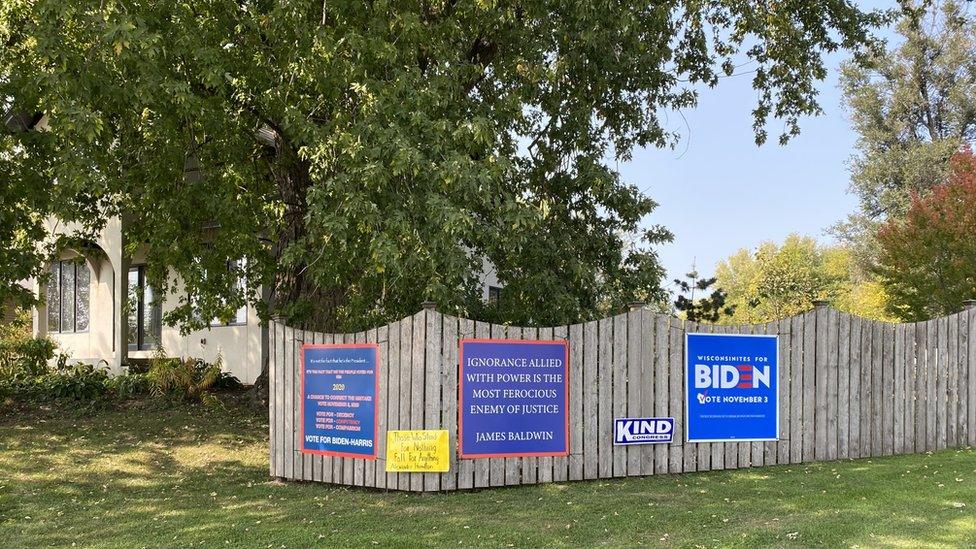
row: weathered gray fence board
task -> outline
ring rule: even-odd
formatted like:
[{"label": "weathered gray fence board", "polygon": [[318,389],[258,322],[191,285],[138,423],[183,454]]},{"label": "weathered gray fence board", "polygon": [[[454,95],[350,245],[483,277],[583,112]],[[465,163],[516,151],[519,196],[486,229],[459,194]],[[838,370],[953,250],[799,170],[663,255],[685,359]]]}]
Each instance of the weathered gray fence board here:
[{"label": "weathered gray fence board", "polygon": [[584,397],[583,407],[584,412],[583,417],[584,437],[583,441],[584,465],[584,479],[594,479],[599,477],[598,462],[598,397],[598,322],[592,321],[584,324],[584,383],[583,387]]},{"label": "weathered gray fence board", "polygon": [[838,402],[838,380],[839,320],[837,310],[827,309],[826,314],[827,321],[826,378],[827,385],[826,390],[826,460],[837,460],[838,452],[838,437],[839,433],[838,424],[839,415]]},{"label": "weathered gray fence board", "polygon": [[[424,422],[425,376],[427,311],[422,310],[414,316],[412,325],[410,367],[411,390],[410,395],[410,429],[417,430],[424,428]],[[411,490],[420,491],[424,489],[424,474],[413,474],[409,475]]]},{"label": "weathered gray fence board", "polygon": [[851,337],[850,328],[851,316],[842,312],[839,316],[837,362],[837,437],[838,441],[837,458],[846,459],[850,458],[849,440],[850,418],[849,393],[850,383],[850,341]]},{"label": "weathered gray fence board", "polygon": [[[458,384],[458,347],[457,342],[459,338],[458,327],[458,318],[444,315],[442,331],[443,358],[441,376],[442,428],[448,431],[448,441],[457,441],[458,394],[457,390]],[[441,474],[441,489],[446,490],[454,490],[458,485],[458,474],[459,470],[455,451],[449,451],[449,471]]]},{"label": "weathered gray fence board", "polygon": [[[922,323],[893,325],[855,317],[824,307],[801,315],[761,325],[720,326],[691,323],[641,308],[599,321],[552,328],[521,328],[475,322],[426,310],[397,322],[355,334],[322,334],[289,327],[275,320],[270,323],[269,405],[270,475],[283,478],[388,489],[431,491],[684,472],[921,452],[976,443],[976,309]],[[385,473],[386,435],[390,429],[446,429],[454,446],[458,435],[458,343],[466,337],[570,341],[570,360],[567,366],[570,456],[459,459],[452,450],[448,473]],[[779,334],[779,441],[685,443],[685,333]],[[332,343],[378,343],[381,355],[377,397],[377,461],[301,453],[301,345]],[[614,417],[674,416],[676,438],[672,444],[615,446],[612,439]]]},{"label": "weathered gray fence board", "polygon": [[860,426],[860,457],[870,456],[872,451],[871,441],[872,431],[872,403],[871,399],[872,377],[872,331],[874,322],[863,318],[861,323],[860,356],[860,395],[859,404]]},{"label": "weathered gray fence board", "polygon": [[947,446],[955,446],[959,444],[958,435],[958,392],[959,370],[958,339],[959,315],[953,315],[948,318],[947,390],[946,428],[947,432]]},{"label": "weathered gray fence board", "polygon": [[[441,393],[442,376],[441,367],[442,352],[441,345],[441,329],[443,320],[441,314],[434,311],[426,311],[425,345],[424,404],[424,417],[423,428],[431,430],[441,429],[443,425],[441,415],[442,406]],[[436,491],[440,489],[440,474],[434,473],[424,473],[424,491]]]},{"label": "weathered gray fence board", "polygon": [[[613,363],[612,389],[613,417],[625,417],[628,395],[627,391],[626,366],[628,339],[628,323],[626,314],[621,314],[613,317],[613,343],[611,352]],[[627,476],[627,447],[618,445],[612,445],[613,465],[613,476],[618,477]]]},{"label": "weathered gray fence board", "polygon": [[377,460],[373,462],[373,470],[374,486],[378,488],[387,488],[387,476],[385,472],[386,454],[386,434],[388,430],[387,413],[389,402],[387,395],[390,387],[389,372],[389,326],[382,326],[376,329],[373,341],[377,343],[379,348],[379,388],[377,392],[377,400],[376,407],[378,415],[377,450]]},{"label": "weathered gray fence board", "polygon": [[894,453],[899,454],[905,453],[905,324],[895,325],[895,354],[894,358],[895,370],[895,388],[893,396],[895,403],[895,412]]},{"label": "weathered gray fence board", "polygon": [[967,318],[968,336],[966,337],[967,345],[968,364],[967,369],[968,380],[967,389],[968,394],[967,421],[968,438],[966,442],[970,445],[976,445],[976,307],[972,307],[967,313]]},{"label": "weathered gray fence board", "polygon": [[[570,456],[559,456],[552,458],[552,480],[555,482],[566,481],[569,477],[569,468]],[[553,328],[552,336],[554,340],[561,341],[567,341],[569,336],[568,328],[566,325]],[[566,364],[567,374],[566,385],[568,392],[572,393],[571,381],[573,376],[571,371],[572,363],[570,357],[570,363]],[[572,442],[572,435],[571,430],[572,420],[570,416],[568,419],[570,426],[568,433],[570,446]],[[571,414],[571,403],[567,403],[567,413]],[[570,355],[572,355],[572,349],[570,349]]]},{"label": "weathered gray fence board", "polygon": [[[626,382],[627,386],[626,417],[641,417],[641,412],[643,379],[641,369],[640,354],[642,349],[641,342],[643,327],[641,322],[642,311],[638,309],[628,313],[627,325]],[[627,457],[627,474],[631,476],[639,476],[643,474],[641,467],[642,449],[640,445],[626,447]]]},{"label": "weathered gray fence board", "polygon": [[937,416],[938,401],[937,396],[937,379],[939,370],[938,359],[938,336],[939,324],[937,320],[929,320],[928,325],[926,346],[927,390],[926,425],[926,449],[932,451],[936,449],[938,436],[937,427],[938,423]]},{"label": "weathered gray fence board", "polygon": [[970,405],[969,394],[969,385],[970,381],[968,351],[969,344],[968,339],[969,315],[968,311],[964,311],[959,315],[958,338],[959,374],[958,385],[958,428],[957,445],[969,445],[969,409]]},{"label": "weathered gray fence board", "polygon": [[938,407],[937,416],[937,449],[945,449],[948,439],[948,424],[947,419],[948,397],[948,384],[949,358],[948,354],[949,326],[949,318],[940,318],[939,323],[938,351],[939,359],[939,370],[937,376],[938,383],[937,388]]},{"label": "weathered gray fence board", "polygon": [[[750,458],[750,466],[762,466],[764,463],[764,442],[760,441],[756,441],[749,444],[751,453]],[[766,326],[763,324],[750,326],[751,333],[756,334],[766,334]]]},{"label": "weathered gray fence board", "polygon": [[[414,324],[415,316],[402,319],[400,325],[400,341],[399,364],[400,375],[399,412],[398,430],[412,429],[411,410],[412,373],[411,368]],[[398,473],[398,485],[401,490],[411,489],[411,475],[407,473]]]},{"label": "weathered gray fence board", "polygon": [[612,366],[612,335],[613,319],[604,319],[599,321],[598,382],[599,386],[598,403],[598,441],[599,450],[598,465],[600,478],[608,478],[613,476],[612,435],[613,406],[612,397]]},{"label": "weathered gray fence board", "polygon": [[796,316],[790,319],[791,335],[790,333],[791,377],[790,388],[791,392],[790,401],[789,462],[794,464],[803,462],[803,407],[804,385],[803,379],[804,367],[803,349],[804,343],[804,321],[802,316]]},{"label": "weathered gray fence board", "polygon": [[[684,441],[682,451],[682,470],[685,472],[691,472],[705,469],[699,468],[698,457],[698,448],[704,444],[698,443],[691,443]],[[686,321],[684,326],[687,333],[696,333],[702,331],[702,327],[697,323]],[[687,389],[685,381],[682,379],[681,383],[682,389],[681,405],[683,415],[685,406],[684,394]],[[680,354],[681,359],[683,362],[685,354],[683,350]],[[684,365],[682,362],[682,373],[684,376]],[[682,349],[685,342],[682,337]],[[687,417],[683,416],[686,422]]]},{"label": "weathered gray fence board", "polygon": [[583,478],[584,461],[583,454],[583,405],[584,399],[583,386],[583,359],[584,347],[583,324],[574,324],[569,329],[570,362],[569,367],[569,374],[570,400],[569,404],[570,424],[570,439],[569,480],[579,480]]},{"label": "weathered gray fence board", "polygon": [[817,395],[815,385],[817,377],[816,366],[816,344],[818,336],[817,329],[817,311],[811,311],[803,315],[804,329],[803,358],[803,367],[804,371],[803,382],[804,393],[802,419],[803,426],[802,430],[803,438],[802,461],[806,462],[815,461],[815,427]]},{"label": "weathered gray fence board", "polygon": [[[402,325],[402,320],[390,324],[388,328],[388,356],[387,363],[389,386],[386,393],[388,401],[387,416],[387,430],[400,430],[400,404],[402,399],[400,377],[400,352]],[[386,473],[386,483],[388,488],[398,489],[400,475],[396,473]]]},{"label": "weathered gray fence board", "polygon": [[[777,357],[778,355],[776,380],[777,392],[780,399],[779,404],[780,408],[777,412],[777,421],[782,422],[783,391],[782,388],[782,381],[783,371],[782,366],[784,362],[783,355],[784,342],[780,339],[777,346]],[[762,462],[766,465],[777,464],[777,441],[764,441],[759,444],[761,453]],[[778,335],[781,333],[779,322],[771,322],[761,325],[761,332],[767,335]],[[788,407],[788,394],[785,401]],[[777,431],[777,438],[781,434]],[[788,342],[788,336],[784,337]]]},{"label": "weathered gray fence board", "polygon": [[871,372],[871,455],[882,455],[883,445],[883,395],[886,393],[882,378],[883,370],[883,324],[872,321],[871,354],[872,359]]},{"label": "weathered gray fence board", "polygon": [[[680,327],[681,321],[673,322],[668,333],[670,351],[668,359],[669,413],[674,419],[676,433],[684,433],[685,429],[684,416],[684,402],[682,396],[684,388],[684,359],[683,355],[684,337],[684,332]],[[675,436],[669,447],[669,472],[683,472],[683,460],[682,447],[685,436]]]},{"label": "weathered gray fence board", "polygon": [[905,369],[904,380],[904,434],[905,438],[904,453],[915,453],[915,447],[915,380],[916,374],[915,357],[915,324],[906,324],[904,338],[904,365]]},{"label": "weathered gray fence board", "polygon": [[916,332],[915,363],[916,370],[915,413],[916,434],[915,439],[916,452],[922,452],[927,450],[927,408],[928,398],[927,381],[928,377],[927,366],[927,357],[928,327],[927,323],[919,323],[915,324]]},{"label": "weathered gray fence board", "polygon": [[[663,315],[658,315],[655,332],[656,343],[654,365],[655,417],[668,417],[668,364],[669,356],[668,347],[671,318]],[[663,444],[655,444],[655,473],[668,473],[668,447]],[[675,437],[683,437],[684,433],[675,426]]]},{"label": "weathered gray fence board", "polygon": [[850,347],[849,378],[850,385],[848,402],[849,406],[849,458],[857,458],[861,456],[861,415],[860,411],[861,395],[861,365],[862,361],[861,350],[861,344],[863,324],[860,317],[852,316],[851,321],[851,328],[849,342]]},{"label": "weathered gray fence board", "polygon": [[286,388],[285,397],[286,416],[285,421],[285,477],[290,478],[298,478],[295,473],[295,465],[297,448],[295,442],[296,438],[295,421],[296,415],[294,409],[296,405],[295,375],[297,371],[293,358],[295,329],[288,326],[285,331],[285,339],[284,343],[285,351],[284,359],[285,369],[284,383]]},{"label": "weathered gray fence board", "polygon": [[[650,417],[654,415],[654,344],[656,319],[654,314],[644,308],[641,312],[642,335],[640,359],[640,366],[642,378],[641,409],[640,413],[641,417]],[[642,465],[641,470],[643,475],[654,474],[654,445],[642,445],[641,450]]]},{"label": "weathered gray fence board", "polygon": [[[276,468],[277,464],[276,445],[276,435],[277,431],[276,420],[276,406],[275,397],[277,378],[277,361],[272,357],[268,365],[268,374],[270,382],[270,386],[268,402],[269,434],[269,476],[274,477],[278,476]],[[268,328],[268,339],[270,352],[274,352],[277,347],[275,343],[275,321],[270,321]]]},{"label": "weathered gray fence board", "polygon": [[792,350],[795,335],[791,319],[787,318],[779,321],[779,355],[782,366],[780,376],[780,398],[779,439],[776,444],[776,457],[775,462],[781,464],[787,464],[791,462],[790,453],[792,442],[792,415],[794,407],[793,396],[794,363],[796,358]]},{"label": "weathered gray fence board", "polygon": [[894,384],[894,326],[890,324],[883,324],[882,336],[883,340],[882,385],[885,390],[879,391],[882,396],[882,449],[883,455],[893,455],[894,409],[894,393],[891,389]]}]

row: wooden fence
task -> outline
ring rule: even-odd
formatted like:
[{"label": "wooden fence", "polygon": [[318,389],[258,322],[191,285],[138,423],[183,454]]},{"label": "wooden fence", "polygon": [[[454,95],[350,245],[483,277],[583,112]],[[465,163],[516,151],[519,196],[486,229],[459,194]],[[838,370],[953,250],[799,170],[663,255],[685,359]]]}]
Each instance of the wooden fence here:
[{"label": "wooden fence", "polygon": [[[823,306],[797,316],[766,324],[729,326],[697,324],[642,309],[597,321],[551,328],[525,328],[482,323],[425,310],[395,323],[354,334],[326,334],[304,331],[273,322],[271,326],[270,407],[270,474],[277,478],[411,491],[436,491],[575,480],[689,472],[924,452],[976,444],[976,307],[939,319],[910,324],[890,324],[859,318]],[[568,339],[570,348],[569,379],[570,456],[566,457],[535,457],[459,460],[452,450],[449,473],[385,473],[385,446],[387,429],[447,429],[452,445],[457,439],[458,340],[471,337],[535,340]],[[779,440],[770,442],[685,443],[684,350],[686,332],[762,334],[779,334]],[[300,351],[302,343],[353,343],[374,342],[380,345],[378,460],[372,461],[300,453]],[[674,416],[675,440],[670,444],[615,446],[611,442],[614,417]]]}]

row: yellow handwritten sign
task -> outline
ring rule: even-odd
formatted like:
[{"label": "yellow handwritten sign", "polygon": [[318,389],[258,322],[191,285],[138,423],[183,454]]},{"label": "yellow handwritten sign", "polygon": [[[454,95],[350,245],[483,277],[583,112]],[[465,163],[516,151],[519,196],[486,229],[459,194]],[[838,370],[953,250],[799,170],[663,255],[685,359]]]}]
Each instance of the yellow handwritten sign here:
[{"label": "yellow handwritten sign", "polygon": [[448,430],[400,430],[387,432],[386,472],[447,472],[449,468],[449,457]]}]

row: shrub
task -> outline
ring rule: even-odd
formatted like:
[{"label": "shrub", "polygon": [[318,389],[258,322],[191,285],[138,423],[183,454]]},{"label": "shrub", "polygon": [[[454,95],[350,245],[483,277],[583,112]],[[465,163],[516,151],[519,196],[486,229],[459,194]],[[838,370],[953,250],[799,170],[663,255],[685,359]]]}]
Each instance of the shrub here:
[{"label": "shrub", "polygon": [[146,373],[130,373],[109,378],[105,383],[110,394],[115,398],[124,399],[132,398],[138,396],[150,394],[151,385],[148,377]]},{"label": "shrub", "polygon": [[159,357],[153,359],[147,375],[150,385],[151,393],[156,396],[163,396],[179,400],[192,401],[213,402],[215,398],[212,392],[217,389],[238,387],[242,386],[236,377],[221,371],[222,361],[219,355],[215,363],[208,363],[201,359],[189,358],[184,359]]},{"label": "shrub", "polygon": [[38,396],[43,400],[54,401],[70,400],[79,401],[97,401],[105,399],[108,395],[108,385],[109,377],[107,371],[86,363],[78,363],[71,365],[60,365],[54,372],[38,377],[40,392]]},{"label": "shrub", "polygon": [[12,338],[0,340],[0,377],[25,378],[37,377],[48,372],[48,363],[55,355],[56,345],[52,340],[44,338]]}]

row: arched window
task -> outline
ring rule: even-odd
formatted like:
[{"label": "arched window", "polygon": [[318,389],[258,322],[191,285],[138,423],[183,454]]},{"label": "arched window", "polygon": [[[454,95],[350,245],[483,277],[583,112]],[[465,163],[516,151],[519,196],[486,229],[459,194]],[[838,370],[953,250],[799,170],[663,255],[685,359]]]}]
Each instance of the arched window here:
[{"label": "arched window", "polygon": [[47,297],[48,331],[56,333],[75,333],[88,331],[90,322],[90,271],[88,265],[81,259],[54,262],[50,269],[50,276],[47,283]]}]

